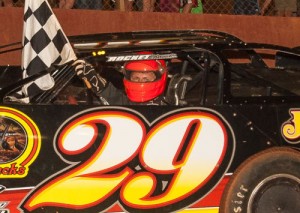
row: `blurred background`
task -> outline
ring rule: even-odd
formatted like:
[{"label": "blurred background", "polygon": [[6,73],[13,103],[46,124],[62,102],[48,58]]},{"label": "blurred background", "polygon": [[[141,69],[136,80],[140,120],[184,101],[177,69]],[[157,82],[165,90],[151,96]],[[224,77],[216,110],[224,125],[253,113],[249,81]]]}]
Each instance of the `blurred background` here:
[{"label": "blurred background", "polygon": [[[300,16],[300,0],[47,0],[53,8],[72,9],[94,9],[110,11],[115,10],[123,11],[164,12],[193,13],[194,14],[226,14],[249,15],[279,16]],[[5,6],[22,7],[24,6],[24,0],[0,0],[0,6],[5,7]]]}]

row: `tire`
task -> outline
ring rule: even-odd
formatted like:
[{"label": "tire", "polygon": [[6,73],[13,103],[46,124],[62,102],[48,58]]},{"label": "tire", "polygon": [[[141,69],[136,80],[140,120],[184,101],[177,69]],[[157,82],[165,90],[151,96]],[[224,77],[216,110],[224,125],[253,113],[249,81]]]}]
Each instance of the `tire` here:
[{"label": "tire", "polygon": [[221,201],[219,213],[300,213],[300,153],[297,151],[290,148],[271,148],[254,155],[240,165],[229,181],[224,190]]}]

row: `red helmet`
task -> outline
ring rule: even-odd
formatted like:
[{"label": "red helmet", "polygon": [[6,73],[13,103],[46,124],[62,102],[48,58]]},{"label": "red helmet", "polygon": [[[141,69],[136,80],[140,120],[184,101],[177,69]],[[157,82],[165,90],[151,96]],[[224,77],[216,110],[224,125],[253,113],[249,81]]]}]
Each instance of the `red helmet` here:
[{"label": "red helmet", "polygon": [[[145,102],[153,99],[157,97],[163,93],[165,89],[166,85],[167,77],[167,69],[166,64],[164,60],[143,60],[137,61],[127,62],[124,66],[124,80],[125,91],[129,99],[134,102]],[[152,54],[152,52],[142,52],[141,54]]]}]

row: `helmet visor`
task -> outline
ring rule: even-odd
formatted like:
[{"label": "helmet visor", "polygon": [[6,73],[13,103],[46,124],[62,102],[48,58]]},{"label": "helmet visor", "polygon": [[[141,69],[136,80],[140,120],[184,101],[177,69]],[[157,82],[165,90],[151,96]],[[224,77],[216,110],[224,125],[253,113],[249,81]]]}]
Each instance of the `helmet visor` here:
[{"label": "helmet visor", "polygon": [[158,71],[141,71],[125,70],[125,77],[128,81],[133,82],[142,83],[153,82],[159,80],[161,77],[161,73]]}]

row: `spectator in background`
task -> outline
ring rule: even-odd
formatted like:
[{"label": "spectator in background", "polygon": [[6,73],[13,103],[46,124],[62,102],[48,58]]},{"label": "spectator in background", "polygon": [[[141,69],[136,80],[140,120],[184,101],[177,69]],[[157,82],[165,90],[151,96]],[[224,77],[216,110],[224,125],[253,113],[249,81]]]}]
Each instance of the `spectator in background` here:
[{"label": "spectator in background", "polygon": [[52,8],[57,8],[58,6],[59,0],[48,0],[48,2]]},{"label": "spectator in background", "polygon": [[259,5],[258,0],[234,0],[234,14],[241,15],[258,15],[260,13],[259,9]]},{"label": "spectator in background", "polygon": [[264,15],[272,2],[273,1],[274,1],[275,11],[276,16],[283,16],[287,17],[296,16],[297,12],[297,0],[265,0],[265,1],[262,7],[261,14]]},{"label": "spectator in background", "polygon": [[300,16],[300,0],[297,0],[297,16]]},{"label": "spectator in background", "polygon": [[6,7],[10,7],[15,6],[13,4],[13,0],[0,0],[0,8],[2,6]]},{"label": "spectator in background", "polygon": [[189,0],[183,1],[181,0],[180,8],[180,12],[182,13],[186,13],[201,14],[203,13],[203,8],[202,1],[200,0]]},{"label": "spectator in background", "polygon": [[[114,5],[115,10],[126,11],[133,11],[133,6],[134,0],[115,0],[115,7]],[[123,1],[124,5],[120,3],[122,2],[120,1]]]},{"label": "spectator in background", "polygon": [[143,0],[143,12],[153,12],[155,8],[156,0]]},{"label": "spectator in background", "polygon": [[[25,0],[0,0],[0,7],[3,6],[8,7],[6,6],[11,7],[13,6],[18,7],[24,7],[24,4]],[[57,7],[58,5],[58,0],[48,0],[48,2],[52,8]]]},{"label": "spectator in background", "polygon": [[59,8],[64,9],[72,9],[74,5],[75,1],[76,0],[60,0],[59,3]]},{"label": "spectator in background", "polygon": [[178,12],[180,8],[180,1],[178,0],[160,0],[159,3],[159,7],[161,12]]},{"label": "spectator in background", "polygon": [[102,8],[102,0],[75,0],[75,3],[73,8],[76,9],[88,9],[101,10]]},{"label": "spectator in background", "polygon": [[64,9],[73,9],[71,8],[78,9],[102,9],[102,0],[60,0],[59,4],[59,8]]}]

